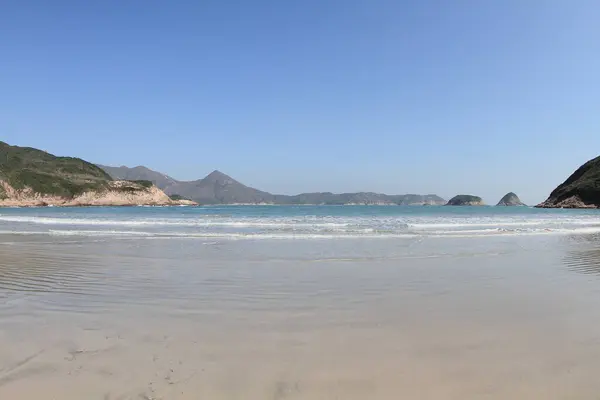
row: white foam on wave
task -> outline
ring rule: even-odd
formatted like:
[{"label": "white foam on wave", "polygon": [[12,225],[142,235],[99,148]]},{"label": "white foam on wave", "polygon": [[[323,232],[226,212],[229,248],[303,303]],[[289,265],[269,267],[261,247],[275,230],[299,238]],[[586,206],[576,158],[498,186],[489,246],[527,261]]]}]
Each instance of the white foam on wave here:
[{"label": "white foam on wave", "polygon": [[29,231],[9,230],[0,230],[0,235],[43,235],[48,234],[48,231]]},{"label": "white foam on wave", "polygon": [[566,235],[571,234],[593,234],[600,233],[600,227],[588,227],[586,228],[564,229],[551,229],[547,228],[526,230],[506,230],[500,229],[439,232],[432,232],[426,235],[415,233],[383,233],[379,232],[367,234],[361,233],[318,233],[314,232],[260,233],[246,233],[234,232],[230,233],[208,232],[193,233],[171,232],[116,231],[112,230],[99,230],[95,231],[85,230],[52,230],[45,232],[12,232],[22,234],[46,234],[58,236],[84,236],[119,237],[158,239],[205,239],[209,238],[218,239],[339,239],[393,239],[436,238],[476,238],[506,236]]},{"label": "white foam on wave", "polygon": [[156,235],[152,232],[134,231],[126,231],[104,230],[50,230],[44,233],[57,236],[122,236],[145,237],[150,237]]},{"label": "white foam on wave", "polygon": [[546,225],[563,225],[567,224],[578,225],[600,225],[600,218],[581,219],[563,218],[538,218],[540,219],[514,221],[502,220],[496,220],[482,221],[479,219],[470,220],[466,219],[455,220],[451,222],[445,222],[441,223],[435,222],[408,223],[408,226],[415,229],[422,229],[424,230],[446,228],[459,229],[465,227],[473,228],[514,227],[528,227]]},{"label": "white foam on wave", "polygon": [[[297,219],[291,220],[263,220],[241,219],[228,221],[205,219],[200,219],[196,217],[185,220],[183,219],[151,219],[129,220],[70,218],[29,217],[21,216],[0,216],[0,221],[13,222],[48,225],[73,225],[90,226],[94,225],[107,226],[171,226],[194,227],[203,226],[210,227],[212,226],[217,227],[221,226],[226,227],[286,227],[290,226],[299,227],[311,227],[315,225],[315,222],[306,222]],[[326,227],[343,227],[348,226],[348,223],[322,222],[317,224]]]},{"label": "white foam on wave", "polygon": [[0,234],[43,234],[69,236],[96,236],[150,238],[216,238],[239,239],[307,239],[369,238],[482,237],[499,236],[600,233],[600,219],[595,215],[534,215],[528,216],[516,215],[510,218],[503,216],[476,216],[462,217],[438,215],[354,216],[239,216],[216,214],[190,215],[186,217],[181,214],[173,215],[135,216],[124,214],[124,219],[119,219],[119,215],[91,215],[88,219],[83,212],[72,216],[59,215],[55,216],[0,215],[0,226],[16,229],[0,231]]},{"label": "white foam on wave", "polygon": [[[357,234],[329,234],[307,233],[214,233],[210,232],[200,233],[160,232],[123,231],[101,230],[94,231],[86,230],[50,230],[46,232],[36,232],[36,234],[42,233],[57,236],[89,236],[112,237],[133,237],[163,239],[204,239],[209,238],[232,239],[319,239],[354,238],[365,238],[365,235]],[[410,238],[419,237],[419,235],[411,234],[379,234],[368,236],[375,238]]]},{"label": "white foam on wave", "polygon": [[475,233],[470,233],[466,234],[460,231],[456,231],[451,233],[431,235],[427,237],[444,238],[467,238],[509,236],[530,236],[553,235],[574,235],[595,234],[600,233],[600,227],[592,227],[588,228],[560,229],[552,229],[546,228],[542,229],[520,230],[499,230],[494,233],[489,232]]}]

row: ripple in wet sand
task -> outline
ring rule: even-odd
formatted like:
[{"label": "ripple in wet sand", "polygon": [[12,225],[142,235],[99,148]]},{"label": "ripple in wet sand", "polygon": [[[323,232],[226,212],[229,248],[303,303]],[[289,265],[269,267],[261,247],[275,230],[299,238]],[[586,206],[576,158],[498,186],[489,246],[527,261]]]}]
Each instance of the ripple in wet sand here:
[{"label": "ripple in wet sand", "polygon": [[593,244],[551,239],[528,241],[516,238],[475,243],[467,240],[427,241],[401,244],[364,241],[292,244],[235,242],[201,247],[187,240],[158,240],[54,241],[34,236],[11,240],[12,245],[0,245],[0,399],[60,398],[65,400],[86,399],[368,399],[415,398],[423,399],[506,398],[549,399],[594,398],[600,389],[596,374],[600,367],[600,303],[597,283],[578,272],[595,273],[600,251]]}]

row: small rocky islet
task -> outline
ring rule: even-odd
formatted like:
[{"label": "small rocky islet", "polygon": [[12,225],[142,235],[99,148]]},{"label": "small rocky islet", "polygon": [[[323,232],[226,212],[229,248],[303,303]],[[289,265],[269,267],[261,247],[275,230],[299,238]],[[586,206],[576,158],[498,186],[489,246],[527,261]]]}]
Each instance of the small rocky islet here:
[{"label": "small rocky islet", "polygon": [[[448,201],[446,205],[451,206],[484,206],[486,205],[482,198],[478,196],[472,195],[457,195]],[[497,206],[525,206],[525,205],[514,192],[508,192],[497,204]]]},{"label": "small rocky islet", "polygon": [[503,196],[497,204],[497,206],[526,206],[519,198],[514,192],[510,192]]},{"label": "small rocky islet", "polygon": [[452,198],[447,202],[446,206],[484,206],[485,204],[481,197],[472,195],[457,195]]}]

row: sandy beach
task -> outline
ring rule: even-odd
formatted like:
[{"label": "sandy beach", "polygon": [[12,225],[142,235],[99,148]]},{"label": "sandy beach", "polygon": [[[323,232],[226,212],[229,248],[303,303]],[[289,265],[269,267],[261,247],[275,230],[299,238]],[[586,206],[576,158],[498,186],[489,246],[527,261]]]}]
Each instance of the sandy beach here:
[{"label": "sandy beach", "polygon": [[0,243],[0,398],[103,399],[362,399],[417,398],[421,399],[508,398],[546,399],[595,398],[600,388],[596,375],[600,365],[599,237],[592,235],[429,240],[400,242],[385,240],[295,241],[212,241],[153,239],[119,239],[3,234]]}]

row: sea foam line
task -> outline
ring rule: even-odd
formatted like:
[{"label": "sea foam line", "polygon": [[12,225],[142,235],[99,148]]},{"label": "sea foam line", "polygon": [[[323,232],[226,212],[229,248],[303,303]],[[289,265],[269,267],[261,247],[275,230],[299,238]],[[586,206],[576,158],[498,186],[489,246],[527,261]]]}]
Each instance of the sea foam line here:
[{"label": "sea foam line", "polygon": [[115,226],[162,226],[217,227],[263,227],[267,228],[290,227],[306,228],[319,227],[364,229],[376,229],[380,228],[429,230],[433,229],[488,228],[511,227],[524,227],[564,225],[568,224],[586,226],[600,225],[600,219],[594,218],[587,219],[557,218],[541,218],[533,220],[508,221],[504,220],[495,220],[483,221],[479,219],[472,220],[462,219],[457,219],[450,222],[426,221],[416,221],[410,218],[368,218],[364,217],[330,218],[317,218],[313,217],[297,218],[276,217],[268,219],[250,218],[243,218],[236,220],[223,220],[221,216],[208,219],[195,217],[187,219],[157,219],[127,220],[87,218],[56,218],[37,216],[16,216],[0,215],[0,221],[48,225]]},{"label": "sea foam line", "polygon": [[182,220],[155,219],[139,220],[124,220],[69,218],[30,217],[14,216],[0,216],[0,221],[50,225],[74,225],[89,226],[93,225],[106,226],[187,226],[191,227],[204,226],[209,227],[213,226],[234,227],[286,227],[290,226],[303,227],[310,227],[317,225],[328,227],[344,227],[349,226],[349,223],[341,222],[337,223],[333,222],[304,222],[296,220],[285,220],[269,222],[248,220],[232,221],[216,221],[196,219]]},{"label": "sea foam line", "polygon": [[559,229],[553,229],[545,228],[525,230],[489,230],[479,231],[475,230],[465,231],[432,232],[425,234],[410,232],[379,233],[359,233],[355,232],[339,233],[296,232],[278,233],[269,232],[265,233],[250,233],[232,232],[228,233],[212,232],[187,233],[179,232],[155,232],[133,231],[93,230],[50,230],[46,232],[21,232],[25,234],[46,234],[58,236],[87,236],[120,237],[157,239],[204,239],[209,238],[232,239],[362,239],[405,239],[418,238],[422,239],[431,238],[478,238],[508,236],[564,235],[575,234],[591,234],[600,233],[600,227],[581,227],[583,228]]}]

